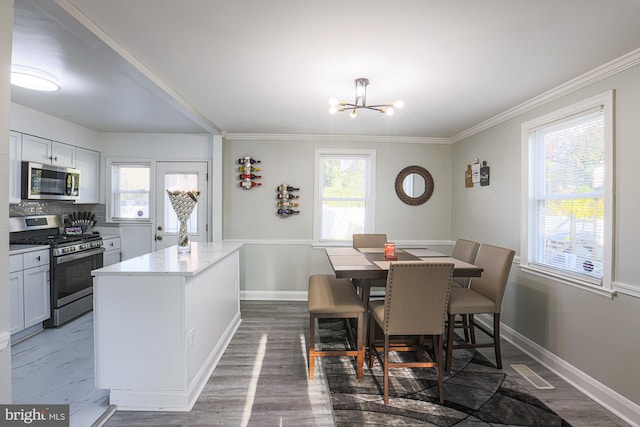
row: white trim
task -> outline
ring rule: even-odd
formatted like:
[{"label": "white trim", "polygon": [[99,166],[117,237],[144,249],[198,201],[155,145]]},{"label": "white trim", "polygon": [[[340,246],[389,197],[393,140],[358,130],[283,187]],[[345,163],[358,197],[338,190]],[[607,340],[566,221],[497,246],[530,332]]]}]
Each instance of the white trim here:
[{"label": "white trim", "polygon": [[[564,380],[626,422],[633,426],[639,427],[640,413],[640,406],[603,384],[588,375],[536,343],[501,322],[501,337],[512,344]],[[491,330],[493,325],[491,316],[484,314],[475,317],[482,324]]]},{"label": "white trim", "polygon": [[240,300],[251,301],[307,301],[308,297],[307,291],[258,291],[240,290]]},{"label": "white trim", "polygon": [[623,283],[621,282],[613,282],[612,285],[614,291],[623,294],[631,296],[636,298],[640,298],[640,285]]},{"label": "white trim", "polygon": [[[224,242],[233,242],[248,245],[300,245],[311,246],[315,248],[333,247],[337,246],[344,247],[352,247],[351,242],[325,243],[315,244],[313,240],[303,239],[225,239]],[[393,240],[397,247],[402,248],[422,248],[432,246],[453,246],[455,242],[447,240]],[[514,257],[514,264],[516,260]]]},{"label": "white trim", "polygon": [[240,243],[246,245],[301,245],[310,246],[313,244],[313,240],[295,239],[257,239],[225,239],[224,242],[231,242]]},{"label": "white trim", "polygon": [[292,141],[299,142],[303,141],[320,142],[355,142],[378,143],[405,143],[428,144],[442,144],[447,145],[451,144],[450,138],[428,137],[412,137],[390,136],[345,135],[289,134],[271,134],[249,133],[234,133],[222,132],[223,138],[228,141],[256,141],[254,140],[281,142],[288,142]]},{"label": "white trim", "polygon": [[451,143],[456,143],[466,139],[476,134],[491,128],[499,124],[567,95],[634,66],[640,64],[640,48],[600,66],[554,88],[523,103],[509,109],[489,119],[463,131],[455,135],[450,138]]},{"label": "white trim", "polygon": [[11,334],[6,331],[4,331],[0,333],[0,352],[4,351],[5,349],[9,348],[9,346],[11,338]]}]

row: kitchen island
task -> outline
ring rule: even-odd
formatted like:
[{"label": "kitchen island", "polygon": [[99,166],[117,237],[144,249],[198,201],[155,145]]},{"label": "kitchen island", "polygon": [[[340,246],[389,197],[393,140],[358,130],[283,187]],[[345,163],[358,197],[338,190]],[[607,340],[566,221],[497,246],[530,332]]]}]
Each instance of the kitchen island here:
[{"label": "kitchen island", "polygon": [[191,254],[178,255],[176,246],[130,259],[92,272],[94,283],[94,325],[96,388],[110,389],[110,404],[117,405],[118,410],[190,411],[241,322],[239,300],[239,249],[242,244],[225,242],[191,242]]}]

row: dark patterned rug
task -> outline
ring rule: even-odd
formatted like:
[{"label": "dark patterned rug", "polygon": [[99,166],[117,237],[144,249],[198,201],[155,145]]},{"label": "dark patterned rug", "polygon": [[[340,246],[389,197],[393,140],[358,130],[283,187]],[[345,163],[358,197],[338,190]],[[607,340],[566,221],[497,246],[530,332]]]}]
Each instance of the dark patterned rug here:
[{"label": "dark patterned rug", "polygon": [[[385,405],[382,399],[383,385],[383,372],[377,360],[372,371],[365,360],[363,379],[358,380],[355,374],[355,359],[347,357],[326,357],[321,359],[329,387],[336,426],[392,425],[449,426],[571,426],[537,398],[529,394],[514,380],[498,369],[481,354],[473,350],[456,350],[450,375],[444,375],[445,405],[439,404],[437,386],[437,372],[433,369],[417,369],[399,368],[389,369],[389,406]],[[320,336],[324,348],[345,346],[346,340],[342,321],[323,321],[320,325]],[[391,353],[395,360],[415,358],[412,353]]]}]

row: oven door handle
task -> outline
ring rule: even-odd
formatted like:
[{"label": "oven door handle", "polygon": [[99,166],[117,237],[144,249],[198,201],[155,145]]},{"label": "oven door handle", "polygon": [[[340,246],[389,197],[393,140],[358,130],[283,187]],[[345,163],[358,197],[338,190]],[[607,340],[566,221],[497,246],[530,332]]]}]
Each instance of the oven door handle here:
[{"label": "oven door handle", "polygon": [[84,258],[95,255],[105,252],[105,248],[101,247],[102,248],[93,249],[88,251],[84,251],[79,253],[60,256],[56,258],[56,264],[61,264]]}]

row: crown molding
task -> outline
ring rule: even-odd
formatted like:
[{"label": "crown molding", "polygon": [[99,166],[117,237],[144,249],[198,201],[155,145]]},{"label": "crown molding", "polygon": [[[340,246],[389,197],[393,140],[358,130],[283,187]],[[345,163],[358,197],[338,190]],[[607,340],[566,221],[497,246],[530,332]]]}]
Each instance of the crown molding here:
[{"label": "crown molding", "polygon": [[544,93],[512,108],[451,137],[451,143],[459,142],[473,135],[481,132],[508,120],[539,107],[545,104],[567,95],[634,66],[640,64],[640,48],[631,52],[579,76]]},{"label": "crown molding", "polygon": [[451,144],[450,138],[422,137],[381,136],[353,135],[331,135],[309,134],[272,134],[250,133],[233,133],[223,132],[222,135],[225,140],[230,141],[254,141],[258,140],[265,141],[276,141],[281,142],[290,141],[337,142],[362,142],[395,143],[439,144]]}]

